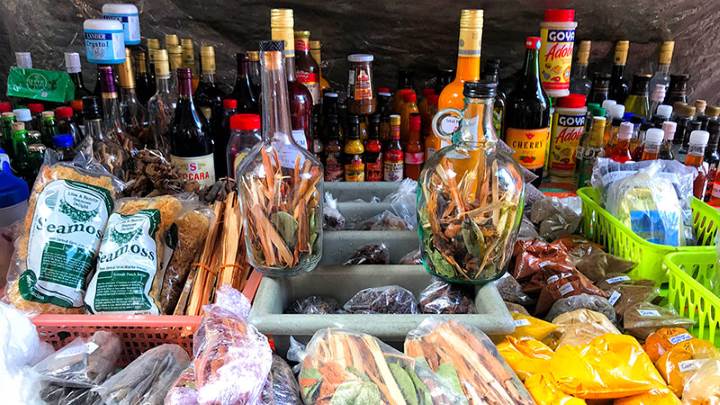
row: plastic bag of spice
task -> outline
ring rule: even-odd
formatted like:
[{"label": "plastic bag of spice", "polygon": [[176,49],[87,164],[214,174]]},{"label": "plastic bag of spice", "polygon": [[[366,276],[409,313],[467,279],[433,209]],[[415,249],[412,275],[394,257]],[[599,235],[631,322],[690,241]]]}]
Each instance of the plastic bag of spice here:
[{"label": "plastic bag of spice", "polygon": [[400,259],[399,264],[413,265],[422,264],[422,257],[421,253],[419,249],[416,249],[409,252]]},{"label": "plastic bag of spice", "polygon": [[266,382],[258,405],[302,405],[302,400],[300,396],[300,388],[297,380],[290,366],[279,356],[273,354],[272,366]]},{"label": "plastic bag of spice", "polygon": [[372,231],[390,231],[411,230],[405,220],[394,213],[386,210],[381,213],[360,222],[354,225],[353,229],[357,230]]},{"label": "plastic bag of spice", "polygon": [[698,404],[716,405],[720,403],[720,359],[716,359],[705,362],[687,381],[684,386],[682,396],[684,403],[693,405]]},{"label": "plastic bag of spice", "polygon": [[558,243],[550,243],[537,239],[535,240],[518,240],[514,247],[513,255],[515,258],[515,265],[512,271],[512,276],[522,284],[531,278],[537,273],[541,273],[543,268],[548,267],[570,271],[574,269],[569,254],[563,245]]},{"label": "plastic bag of spice", "polygon": [[561,314],[553,319],[553,324],[559,328],[560,336],[555,347],[560,347],[564,345],[584,345],[589,343],[597,337],[607,334],[620,334],[620,332],[610,320],[602,313],[583,308]]},{"label": "plastic bag of spice", "polygon": [[618,320],[621,320],[623,315],[629,306],[639,303],[650,303],[656,299],[660,293],[660,289],[655,286],[654,282],[647,280],[630,280],[628,276],[624,274],[611,274],[604,278],[596,285],[609,295],[608,300],[614,307]]},{"label": "plastic bag of spice", "polygon": [[552,322],[557,316],[562,314],[580,309],[586,309],[601,313],[607,317],[613,324],[616,323],[616,315],[613,307],[606,298],[597,295],[581,294],[578,295],[560,299],[555,302],[546,316],[545,319]]},{"label": "plastic bag of spice", "polygon": [[620,258],[604,252],[602,246],[578,236],[573,235],[558,239],[554,242],[562,244],[567,249],[571,260],[578,270],[594,282],[598,282],[610,272],[617,273],[627,273],[635,267],[635,263]]},{"label": "plastic bag of spice", "polygon": [[372,244],[364,245],[354,252],[352,256],[345,261],[342,265],[361,265],[384,264],[389,264],[390,259],[389,256],[389,250],[383,242],[379,244]]},{"label": "plastic bag of spice", "polygon": [[576,232],[580,223],[581,217],[581,210],[576,210],[572,207],[578,204],[571,199],[560,199],[553,197],[542,199],[534,203],[530,211],[530,220],[537,226],[540,237],[550,240],[554,240],[561,237],[570,235]]},{"label": "plastic bag of spice", "polygon": [[474,302],[469,296],[469,291],[461,286],[452,285],[438,279],[436,279],[420,293],[419,306],[421,313],[430,314],[462,314],[475,313]]},{"label": "plastic bag of spice", "polygon": [[385,197],[384,202],[389,202],[393,213],[402,220],[408,230],[413,230],[417,228],[417,181],[407,178],[400,183],[397,191]]},{"label": "plastic bag of spice", "polygon": [[720,359],[720,351],[709,342],[697,339],[693,339],[681,343],[673,347],[662,355],[655,363],[658,370],[665,380],[672,391],[677,395],[682,395],[684,385],[687,380],[701,368],[703,364],[714,359]]},{"label": "plastic bag of spice", "polygon": [[345,217],[341,214],[337,208],[337,199],[334,198],[330,192],[325,192],[324,199],[324,205],[323,209],[324,223],[323,229],[336,231],[345,229],[346,220]]},{"label": "plastic bag of spice", "polygon": [[317,315],[334,314],[340,309],[338,302],[333,297],[309,296],[304,298],[296,300],[286,311],[286,313],[297,314]]},{"label": "plastic bag of spice", "polygon": [[503,301],[515,303],[524,306],[530,306],[536,302],[524,292],[522,287],[514,277],[508,273],[506,273],[496,281],[496,286]]},{"label": "plastic bag of spice", "polygon": [[673,310],[648,303],[637,303],[629,307],[623,314],[623,325],[626,332],[640,339],[644,340],[653,332],[664,327],[676,327],[688,329],[695,323],[691,320],[680,316]]},{"label": "plastic bag of spice", "polygon": [[573,268],[570,271],[565,268],[555,268],[547,266],[543,269],[543,282],[545,282],[541,290],[535,312],[538,316],[546,314],[558,299],[584,294],[596,295],[605,298],[609,296],[597,287],[586,277]]},{"label": "plastic bag of spice", "polygon": [[361,314],[419,314],[418,305],[413,293],[402,287],[395,285],[373,288],[369,288],[362,290],[357,293],[344,304],[343,309],[350,313]]}]

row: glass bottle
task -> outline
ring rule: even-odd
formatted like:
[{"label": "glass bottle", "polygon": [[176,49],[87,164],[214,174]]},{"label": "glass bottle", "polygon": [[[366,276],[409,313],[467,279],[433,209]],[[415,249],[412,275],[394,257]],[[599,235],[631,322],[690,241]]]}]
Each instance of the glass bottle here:
[{"label": "glass bottle", "polygon": [[642,161],[659,159],[660,151],[662,144],[664,140],[664,133],[662,129],[654,128],[649,128],[645,134],[645,139],[643,144],[641,157],[640,160]]},{"label": "glass bottle", "polygon": [[361,182],[365,181],[365,163],[363,159],[364,147],[360,137],[360,121],[359,117],[355,115],[351,115],[349,120],[350,122],[350,130],[346,138],[344,148],[343,146],[345,182]]},{"label": "glass bottle", "polygon": [[55,115],[53,111],[45,111],[42,113],[41,126],[40,128],[42,143],[47,146],[51,146],[53,137],[58,133],[54,115]]},{"label": "glass bottle", "polygon": [[703,123],[703,127],[700,129],[707,130],[710,121],[717,121],[720,116],[720,106],[714,106],[710,105],[712,106],[707,106],[706,113],[706,119]]},{"label": "glass bottle", "polygon": [[662,129],[664,134],[664,138],[660,150],[658,158],[664,160],[674,160],[673,145],[673,141],[676,131],[677,123],[670,121],[666,121],[662,123]]},{"label": "glass bottle", "polygon": [[570,93],[578,94],[582,94],[586,96],[589,96],[591,89],[592,83],[587,74],[588,68],[589,58],[591,47],[591,41],[584,40],[580,42],[576,57],[576,61],[572,67],[572,76],[570,80]]},{"label": "glass bottle", "polygon": [[707,121],[708,119],[705,113],[707,106],[707,102],[701,99],[697,99],[694,103],[696,109],[695,120],[701,122],[701,128],[707,126]]},{"label": "glass bottle", "polygon": [[170,83],[171,77],[169,72],[168,57],[166,50],[162,49],[155,52],[155,60],[156,92],[148,102],[148,113],[154,148],[160,150],[166,158],[170,156],[170,142],[168,136],[168,129],[172,120],[177,100],[170,91],[171,84]]},{"label": "glass bottle", "polygon": [[494,125],[497,133],[503,133],[502,125],[505,106],[506,95],[501,91],[499,89],[500,67],[501,62],[500,59],[491,59],[486,62],[483,74],[483,80],[498,83],[498,89],[494,106]]},{"label": "glass bottle", "polygon": [[250,74],[250,63],[247,53],[236,53],[237,67],[237,71],[236,82],[233,91],[230,95],[230,97],[238,101],[238,107],[237,109],[239,113],[260,113],[258,97],[252,84]]},{"label": "glass bottle", "polygon": [[326,181],[340,181],[344,179],[342,131],[342,127],[339,122],[338,116],[334,114],[327,117],[323,127],[324,135],[323,133],[324,145],[323,155],[324,167],[324,176]]},{"label": "glass bottle", "polygon": [[685,74],[671,74],[670,79],[668,90],[664,102],[664,104],[672,105],[676,102],[688,103],[687,94],[687,84],[689,80],[689,75]]},{"label": "glass bottle", "polygon": [[135,62],[135,81],[137,97],[141,105],[146,106],[148,101],[154,93],[154,81],[148,72],[148,66],[146,58],[146,52],[141,50],[135,50],[133,54]]},{"label": "glass bottle", "polygon": [[247,51],[246,54],[249,63],[248,74],[252,85],[253,93],[258,98],[260,97],[261,93],[260,63],[259,62],[259,51]]},{"label": "glass bottle", "polygon": [[670,82],[669,71],[674,49],[674,41],[664,41],[661,45],[659,51],[657,67],[650,81],[649,89],[654,89],[659,85],[663,87],[663,89],[667,90]]},{"label": "glass bottle", "polygon": [[667,105],[663,104],[657,105],[657,107],[651,121],[653,125],[657,128],[661,128],[663,123],[664,122],[670,120],[673,110],[672,106]]},{"label": "glass bottle", "polygon": [[619,163],[624,163],[632,160],[630,149],[630,141],[632,137],[634,129],[634,125],[630,122],[622,122],[619,128],[617,136],[617,142],[608,153],[606,152],[607,157]]},{"label": "glass bottle", "polygon": [[73,118],[73,110],[71,107],[63,106],[55,109],[54,114],[54,119],[56,130],[56,134],[69,134],[73,137],[73,141],[75,145],[79,144],[82,138],[80,131],[77,124]]},{"label": "glass bottle", "polygon": [[528,37],[525,42],[526,53],[523,68],[523,78],[508,96],[503,127],[505,128],[504,140],[515,151],[513,155],[517,162],[538,176],[533,185],[538,186],[542,180],[546,155],[550,138],[550,104],[546,94],[540,83],[538,62],[539,62],[538,50],[540,49],[540,37]]},{"label": "glass bottle", "polygon": [[208,122],[212,125],[215,122],[213,118],[217,115],[222,115],[223,100],[226,96],[215,83],[215,72],[216,72],[214,47],[210,46],[201,46],[201,68],[202,74],[194,97],[197,108],[202,112]]},{"label": "glass bottle", "polygon": [[238,168],[234,166],[228,166],[226,153],[231,135],[230,120],[233,115],[237,115],[237,101],[234,99],[225,99],[223,102],[222,114],[210,123],[213,135],[215,150],[214,157],[216,178],[220,179],[227,176],[234,178],[235,174],[234,170]]},{"label": "glass bottle", "polygon": [[75,155],[74,148],[73,136],[70,134],[58,134],[53,137],[53,148],[57,154],[60,161],[72,161]]},{"label": "glass bottle", "polygon": [[66,52],[64,55],[65,59],[66,70],[70,77],[75,87],[75,99],[78,100],[84,97],[92,94],[86,87],[84,84],[81,68],[81,63],[79,53],[70,53]]},{"label": "glass bottle", "polygon": [[625,104],[625,99],[627,98],[629,89],[627,81],[624,76],[624,72],[628,54],[629,46],[629,41],[624,40],[617,42],[615,47],[614,62],[612,69],[608,97],[620,104]]},{"label": "glass bottle", "polygon": [[168,58],[170,69],[170,91],[174,98],[177,100],[179,96],[178,78],[177,75],[178,69],[182,67],[183,63],[182,58],[182,47],[179,45],[176,45],[167,47]]},{"label": "glass bottle", "polygon": [[689,140],[691,133],[695,130],[699,130],[701,126],[700,122],[695,120],[696,108],[692,106],[685,105],[685,106],[678,108],[678,114],[675,121],[678,123],[678,129],[677,134],[681,136],[682,143],[675,152],[679,161],[684,161],[689,147]]},{"label": "glass bottle", "polygon": [[684,163],[688,166],[697,168],[698,173],[693,184],[693,196],[700,199],[704,199],[707,186],[707,167],[703,164],[706,146],[707,146],[709,139],[709,134],[707,131],[699,130],[693,130],[689,138],[688,151]]},{"label": "glass bottle", "polygon": [[197,181],[201,187],[211,186],[215,183],[214,142],[205,117],[196,110],[192,94],[192,74],[190,68],[179,68],[177,73],[179,96],[173,119],[168,131],[170,142],[170,150],[171,162],[177,169],[186,181]]},{"label": "glass bottle", "polygon": [[2,143],[1,147],[12,157],[12,143],[13,125],[16,121],[15,113],[11,112],[3,112],[0,118],[0,126],[2,130]]},{"label": "glass bottle", "polygon": [[588,100],[589,103],[602,103],[609,98],[610,75],[601,73],[595,73],[593,77],[591,90],[590,92],[590,96]]},{"label": "glass bottle", "polygon": [[292,136],[288,89],[288,76],[285,70],[285,63],[294,60],[283,56],[283,41],[263,41],[260,45],[260,57],[262,81],[263,140],[250,151],[238,168],[237,180],[239,193],[239,205],[244,222],[243,231],[249,264],[261,272],[273,276],[288,276],[314,269],[322,256],[322,241],[323,167],[310,152],[296,144]]},{"label": "glass bottle", "polygon": [[15,122],[12,126],[12,147],[11,164],[15,172],[27,182],[29,186],[33,186],[30,180],[30,164],[27,137],[28,132],[23,122]]},{"label": "glass bottle", "polygon": [[365,153],[363,157],[365,164],[365,181],[383,181],[383,160],[382,147],[379,136],[380,115],[376,113],[371,116],[369,120],[368,137],[364,147],[365,149]]},{"label": "glass bottle", "polygon": [[635,74],[633,77],[632,86],[629,94],[624,104],[626,112],[632,113],[639,117],[643,118],[648,117],[650,109],[649,101],[648,84],[651,77],[649,74]]},{"label": "glass bottle", "polygon": [[372,64],[375,56],[367,54],[350,54],[347,59],[349,63],[349,69],[347,99],[348,110],[353,114],[360,115],[367,115],[372,114],[376,111],[377,101],[374,94]]},{"label": "glass bottle", "polygon": [[320,40],[310,40],[309,43],[310,49],[310,53],[312,57],[318,65],[318,70],[320,89],[321,94],[325,90],[330,88],[329,82],[325,78],[322,73],[323,67],[322,63],[321,50],[322,45]]},{"label": "glass bottle", "polygon": [[160,49],[160,43],[159,39],[155,38],[146,38],[146,44],[148,53],[147,58],[147,66],[148,74],[150,82],[149,92],[151,98],[157,91],[156,87],[155,66],[155,52]]},{"label": "glass bottle", "polygon": [[435,76],[435,84],[434,89],[436,94],[439,96],[444,88],[448,85],[454,80],[455,76],[455,69],[438,69],[438,70]]},{"label": "glass bottle", "polygon": [[590,125],[590,132],[585,134],[578,149],[576,160],[578,183],[578,188],[589,186],[592,175],[592,170],[598,157],[602,155],[603,151],[603,144],[606,122],[606,118],[601,116],[594,116]]},{"label": "glass bottle", "polygon": [[407,141],[404,147],[404,177],[416,180],[418,179],[425,159],[424,152],[424,146],[421,141],[420,137],[421,123],[421,118],[419,113],[412,113],[409,117],[409,129]]},{"label": "glass bottle", "polygon": [[133,147],[140,149],[152,143],[152,138],[149,130],[146,132],[147,124],[147,110],[139,100],[135,88],[135,78],[133,74],[131,52],[129,48],[125,48],[126,54],[125,62],[117,67],[120,79],[120,101],[119,105],[121,121],[124,130],[129,136],[132,143]]},{"label": "glass bottle", "polygon": [[610,123],[606,122],[605,128],[604,141],[605,155],[611,154],[611,151],[615,146],[617,142],[617,134],[622,123],[625,110],[625,106],[620,104],[616,104],[611,106],[610,107],[608,117]]},{"label": "glass bottle", "polygon": [[411,114],[415,114],[420,113],[416,103],[417,98],[416,94],[413,90],[412,92],[405,93],[404,98],[404,103],[401,112],[401,141],[405,146],[408,141],[410,129],[410,118]]},{"label": "glass bottle", "polygon": [[182,62],[181,67],[183,67],[191,69],[192,77],[192,89],[195,94],[197,87],[199,84],[199,77],[195,60],[194,47],[193,42],[191,38],[181,38],[182,58]]},{"label": "glass bottle", "polygon": [[124,179],[126,166],[128,163],[129,155],[122,146],[115,132],[111,131],[105,131],[103,127],[103,120],[98,98],[94,96],[83,97],[83,110],[85,133],[85,141],[90,142],[92,146],[93,154],[94,159],[104,166],[108,171],[119,178]]},{"label": "glass bottle", "polygon": [[229,125],[231,132],[226,148],[224,148],[226,157],[226,168],[223,172],[227,171],[227,176],[234,179],[237,171],[243,159],[250,151],[254,146],[262,141],[261,130],[261,117],[256,114],[235,114],[230,117]]},{"label": "glass bottle", "polygon": [[112,133],[115,138],[119,141],[125,151],[132,151],[134,148],[133,140],[129,133],[123,127],[119,100],[115,85],[113,70],[108,66],[100,66],[101,74],[101,87],[102,91],[101,95],[103,116],[103,129],[108,134]]},{"label": "glass bottle", "polygon": [[288,83],[288,90],[290,106],[292,133],[293,138],[298,145],[307,149],[312,142],[311,124],[312,120],[313,100],[310,91],[303,85],[296,80],[294,38],[293,25],[294,27],[293,13],[293,9],[271,9],[271,36],[274,41],[285,41],[285,56],[287,60],[285,65]]},{"label": "glass bottle", "polygon": [[[432,138],[434,135],[432,127],[432,121],[427,123],[423,120],[421,132],[424,146],[425,159],[427,159],[436,151],[433,149]],[[429,97],[428,106],[429,118],[434,117],[438,110],[438,105],[439,95],[434,94]],[[494,118],[497,118],[497,116],[494,112]],[[498,122],[494,120],[494,126]]]},{"label": "glass bottle", "polygon": [[718,151],[718,145],[720,142],[720,123],[716,120],[709,120],[707,127],[707,131],[709,135],[708,141],[704,157],[704,164],[707,174],[707,182],[708,186],[704,198],[705,202],[711,199],[712,190],[716,181],[718,166],[720,163],[720,154]]},{"label": "glass bottle", "polygon": [[662,103],[665,97],[665,86],[661,84],[656,84],[650,95],[650,107],[647,114],[646,118],[650,119],[650,118],[654,117],[657,112],[657,110]]},{"label": "glass bottle", "polygon": [[414,72],[405,70],[398,70],[398,81],[397,88],[395,94],[393,98],[393,112],[400,114],[404,103],[404,95],[410,92],[414,92]]},{"label": "glass bottle", "polygon": [[384,181],[391,182],[399,182],[403,180],[404,170],[404,152],[400,140],[400,129],[401,119],[400,115],[392,114],[394,115],[390,115],[390,140],[385,149],[384,148],[383,163],[383,173]]},{"label": "glass bottle", "polygon": [[498,278],[503,274],[509,261],[519,226],[524,202],[524,181],[520,166],[511,157],[498,149],[493,123],[493,105],[497,84],[484,82],[465,82],[464,87],[465,103],[460,130],[455,133],[452,145],[437,152],[426,162],[418,181],[418,230],[421,242],[422,263],[428,272],[453,283],[483,284]]},{"label": "glass bottle", "polygon": [[319,80],[320,72],[318,64],[310,54],[310,31],[294,31],[295,43],[295,55],[296,77],[297,81],[305,86],[309,91],[312,97],[313,105],[318,105],[321,101],[321,92]]}]

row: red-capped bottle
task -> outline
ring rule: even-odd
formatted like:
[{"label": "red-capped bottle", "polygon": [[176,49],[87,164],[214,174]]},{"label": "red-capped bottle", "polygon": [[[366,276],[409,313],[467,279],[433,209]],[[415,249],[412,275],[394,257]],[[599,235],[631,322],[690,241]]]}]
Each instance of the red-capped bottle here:
[{"label": "red-capped bottle", "polygon": [[420,140],[421,120],[420,113],[411,113],[409,120],[409,129],[408,138],[405,146],[404,161],[404,177],[416,180],[418,179],[424,162],[424,147]]},{"label": "red-capped bottle", "polygon": [[218,179],[228,176],[234,176],[234,172],[228,172],[228,167],[226,164],[226,158],[225,153],[228,142],[231,136],[230,117],[238,113],[238,104],[237,100],[228,98],[223,100],[222,113],[221,117],[218,117],[210,122],[213,132],[213,136],[215,148],[214,156],[216,177]]},{"label": "red-capped bottle", "polygon": [[369,120],[368,135],[365,145],[365,153],[364,157],[365,165],[365,181],[383,181],[383,169],[382,146],[379,137],[380,115],[377,113],[370,116]]},{"label": "red-capped bottle", "polygon": [[[252,148],[254,146],[262,140],[261,131],[261,119],[260,115],[254,114],[233,114],[229,120],[229,125],[231,133],[230,138],[225,149],[226,153],[226,168],[228,177],[235,178],[235,174],[243,159]],[[233,100],[224,100],[227,101],[235,101]]]},{"label": "red-capped bottle", "polygon": [[318,64],[310,54],[309,37],[310,39],[310,31],[294,31],[295,41],[295,52],[296,80],[307,88],[312,96],[313,105],[317,105],[321,103],[321,96],[319,78],[320,69]]},{"label": "red-capped bottle", "polygon": [[400,115],[394,114],[390,116],[390,141],[383,155],[383,173],[384,181],[391,182],[399,182],[403,180],[404,167],[404,155],[400,139],[400,123],[401,119]]}]

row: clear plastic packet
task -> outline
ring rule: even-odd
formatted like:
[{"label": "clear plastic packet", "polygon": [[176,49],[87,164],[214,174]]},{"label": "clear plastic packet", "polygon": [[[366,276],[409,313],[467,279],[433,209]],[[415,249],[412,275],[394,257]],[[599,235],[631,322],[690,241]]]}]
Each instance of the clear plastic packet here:
[{"label": "clear plastic packet", "polygon": [[627,273],[635,267],[635,263],[604,252],[602,246],[593,242],[587,240],[579,236],[573,235],[568,237],[564,237],[556,240],[555,243],[560,243],[566,248],[570,256],[571,261],[581,273],[588,277],[592,282],[598,282],[604,278],[609,273]]},{"label": "clear plastic packet", "polygon": [[544,198],[535,202],[532,206],[530,212],[530,220],[537,226],[539,236],[544,239],[551,240],[570,235],[576,232],[579,226],[581,219],[581,211],[576,211],[576,203],[571,199],[561,199],[554,197],[549,198]]},{"label": "clear plastic packet", "polygon": [[557,325],[560,336],[556,343],[556,347],[560,347],[566,345],[572,345],[576,346],[589,344],[593,339],[606,334],[620,334],[620,332],[614,324],[605,314],[587,309],[583,308],[572,311],[563,313],[554,318],[552,323]]},{"label": "clear plastic packet", "polygon": [[370,244],[362,246],[353,253],[351,257],[346,260],[342,265],[356,265],[389,264],[390,259],[389,250],[383,242],[379,244]]},{"label": "clear plastic packet", "polygon": [[657,176],[659,165],[655,165],[613,183],[607,189],[605,208],[620,221],[641,237],[651,242],[665,245],[676,246],[685,245],[685,235],[683,221],[683,210],[675,193],[671,182],[664,178]]},{"label": "clear plastic packet", "polygon": [[419,249],[416,249],[411,251],[406,254],[400,259],[399,264],[411,265],[415,265],[422,264],[422,257],[421,253]]},{"label": "clear plastic packet", "polygon": [[524,306],[529,306],[534,304],[535,300],[533,299],[523,291],[522,287],[518,281],[509,273],[506,273],[495,282],[495,283],[499,293],[503,301],[515,303]]},{"label": "clear plastic packet", "polygon": [[543,285],[539,295],[535,313],[538,316],[546,315],[556,301],[566,298],[583,294],[596,295],[604,298],[608,298],[607,294],[598,288],[586,277],[573,268],[569,271],[565,268],[555,268],[548,266],[543,269],[540,281]]},{"label": "clear plastic packet", "polygon": [[290,366],[279,356],[273,354],[272,367],[266,382],[258,405],[302,405],[302,400],[300,394],[300,388],[296,378]]},{"label": "clear plastic packet", "polygon": [[141,404],[162,404],[167,393],[175,381],[190,363],[189,356],[182,347],[172,344],[163,344],[147,351],[123,369],[109,378],[101,385],[93,390],[102,398],[103,404],[110,405]]},{"label": "clear plastic packet", "polygon": [[655,363],[658,370],[665,380],[672,391],[677,395],[682,395],[683,388],[687,380],[693,376],[705,363],[714,359],[720,360],[720,351],[707,341],[693,338],[675,345],[662,355],[659,358]]},{"label": "clear plastic packet", "polygon": [[517,240],[528,240],[541,239],[536,229],[534,224],[527,218],[523,216],[521,223],[518,233]]},{"label": "clear plastic packet", "polygon": [[323,214],[324,218],[323,227],[324,230],[332,230],[336,231],[345,229],[346,219],[337,209],[337,199],[334,198],[330,192],[325,192],[324,197],[324,201]]},{"label": "clear plastic packet", "polygon": [[693,405],[697,404],[714,405],[720,404],[720,359],[716,359],[705,362],[687,381],[684,386],[682,396],[684,403]]},{"label": "clear plastic packet", "polygon": [[405,340],[404,351],[408,357],[424,359],[432,370],[442,375],[449,385],[460,389],[471,404],[535,404],[532,398],[516,375],[499,354],[494,344],[480,329],[457,321],[431,318],[424,321],[415,329],[409,332]]},{"label": "clear plastic packet", "polygon": [[16,307],[28,313],[82,313],[86,279],[93,269],[95,259],[107,221],[114,207],[114,199],[124,185],[103,167],[83,154],[78,154],[72,162],[54,162],[52,153],[47,156],[34,184],[28,203],[28,210],[16,243],[6,288],[7,300]]},{"label": "clear plastic packet", "polygon": [[68,387],[52,384],[43,385],[40,395],[43,401],[48,404],[57,405],[89,405],[102,404],[101,397],[90,388],[80,388]]},{"label": "clear plastic packet", "polygon": [[338,301],[331,297],[309,296],[297,300],[292,303],[285,312],[294,314],[322,315],[327,314],[336,314],[340,308]]},{"label": "clear plastic packet", "polygon": [[545,319],[552,322],[558,316],[565,313],[575,311],[579,309],[588,309],[603,314],[614,324],[617,322],[615,310],[608,300],[609,299],[595,295],[582,294],[560,299],[555,302],[546,316]]},{"label": "clear plastic packet", "polygon": [[113,333],[105,331],[97,331],[89,338],[77,338],[61,349],[36,364],[33,368],[43,381],[60,387],[90,388],[103,383],[108,376],[115,370],[116,364],[122,352],[122,345],[118,336]]},{"label": "clear plastic packet", "polygon": [[354,224],[353,228],[354,230],[375,231],[389,231],[410,230],[410,227],[404,219],[392,212],[386,210],[381,213],[369,218]]},{"label": "clear plastic packet", "polygon": [[514,312],[529,316],[529,313],[526,308],[518,304],[510,302],[505,301],[504,303],[509,312],[514,313]]},{"label": "clear plastic packet", "polygon": [[360,314],[419,314],[418,305],[415,297],[411,291],[397,285],[382,286],[384,287],[368,288],[360,291],[353,296],[343,305],[343,309],[349,313]]},{"label": "clear plastic packet", "polygon": [[676,327],[688,329],[695,325],[692,320],[679,316],[674,310],[647,303],[638,303],[632,305],[627,308],[623,315],[623,326],[626,332],[642,340],[646,339],[651,333],[661,328],[668,327]]},{"label": "clear plastic packet", "polygon": [[512,312],[511,314],[514,322],[515,330],[510,336],[518,338],[530,337],[539,340],[543,340],[546,338],[556,330],[557,330],[557,326],[538,318],[533,317],[529,315],[518,312]]},{"label": "clear plastic packet", "polygon": [[473,299],[468,295],[471,292],[461,286],[449,284],[439,279],[436,279],[419,294],[419,308],[421,313],[430,314],[465,314],[476,313]]},{"label": "clear plastic packet", "polygon": [[[188,398],[194,394],[187,389],[195,389],[198,403],[205,404],[231,405],[238,404],[255,404],[259,399],[272,365],[272,353],[267,338],[247,322],[251,304],[241,293],[224,284],[216,293],[216,303],[204,306],[205,315],[193,338],[194,368],[191,375],[182,375],[168,395],[169,399],[178,400]],[[169,405],[184,402],[165,402]]]},{"label": "clear plastic packet", "polygon": [[385,197],[384,202],[389,202],[394,215],[402,220],[405,225],[404,229],[413,230],[417,229],[417,181],[406,177],[400,184],[397,191]]},{"label": "clear plastic packet", "polygon": [[467,404],[457,386],[449,385],[437,374],[430,370],[425,361],[406,356],[372,336],[339,329],[322,329],[315,333],[303,353],[294,352],[293,357],[302,359],[299,381],[303,399],[306,405],[319,404],[416,404],[420,405],[439,404]]},{"label": "clear plastic packet", "polygon": [[199,192],[203,201],[214,200],[218,192],[212,193],[210,188],[201,190],[198,181],[188,181],[172,163],[165,158],[160,151],[151,149],[141,149],[131,159],[129,178],[122,194],[128,197],[149,197],[167,194],[173,194],[193,192]]},{"label": "clear plastic packet", "polygon": [[650,334],[644,341],[643,348],[654,363],[665,353],[671,349],[677,344],[695,339],[685,328],[666,327],[668,328],[661,328]]}]

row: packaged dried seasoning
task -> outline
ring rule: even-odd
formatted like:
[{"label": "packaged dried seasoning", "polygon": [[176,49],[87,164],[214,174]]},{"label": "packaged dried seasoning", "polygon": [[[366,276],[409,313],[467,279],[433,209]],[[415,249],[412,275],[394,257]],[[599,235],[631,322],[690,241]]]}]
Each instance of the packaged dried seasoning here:
[{"label": "packaged dried seasoning", "polygon": [[559,270],[573,271],[574,267],[570,258],[569,254],[563,245],[559,243],[549,243],[538,239],[536,240],[521,240],[517,241],[514,247],[515,266],[512,271],[513,277],[522,283],[524,281],[533,277],[536,273],[540,273],[544,267],[552,267]]},{"label": "packaged dried seasoning", "polygon": [[280,357],[274,354],[272,362],[272,366],[260,398],[258,405],[302,405],[302,400],[300,394],[300,387],[293,371],[287,363]]},{"label": "packaged dried seasoning", "polygon": [[39,313],[81,313],[82,309],[86,278],[93,268],[103,233],[114,206],[114,200],[123,185],[104,168],[81,153],[71,162],[54,163],[49,161],[40,170],[28,203],[28,209],[20,235],[16,242],[16,249],[8,277],[7,296],[10,302],[23,311]]},{"label": "packaged dried seasoning", "polygon": [[530,337],[539,340],[543,340],[556,330],[557,326],[543,320],[522,313],[514,312],[511,314],[514,321],[515,331],[509,336],[513,336],[517,338]]},{"label": "packaged dried seasoning", "polygon": [[597,287],[587,278],[573,268],[570,272],[564,268],[558,269],[546,266],[543,270],[543,276],[545,284],[541,290],[536,308],[536,315],[545,315],[556,301],[563,298],[584,294],[597,295],[604,298],[609,296]]},{"label": "packaged dried seasoning", "polygon": [[470,292],[461,286],[449,284],[442,280],[436,279],[420,293],[419,306],[421,313],[430,314],[462,314],[475,313],[475,306],[472,298],[470,298]]},{"label": "packaged dried seasoning", "polygon": [[386,210],[381,213],[360,222],[356,224],[352,225],[352,229],[358,230],[375,231],[393,231],[410,230],[407,223],[403,219],[392,212]]},{"label": "packaged dried seasoning", "polygon": [[555,243],[560,243],[565,247],[570,255],[571,260],[578,270],[594,282],[598,282],[609,273],[626,273],[633,269],[636,264],[632,262],[604,252],[602,246],[578,236],[573,235],[556,240]]},{"label": "packaged dried seasoning", "polygon": [[676,327],[688,329],[694,325],[694,321],[679,316],[674,310],[647,303],[637,303],[627,308],[623,315],[623,325],[626,332],[640,339],[645,339],[653,332],[664,327]]},{"label": "packaged dried seasoning", "polygon": [[418,314],[418,305],[415,297],[413,293],[402,287],[395,285],[383,286],[385,287],[369,288],[362,290],[357,293],[344,304],[343,309],[349,313],[362,314]]},{"label": "packaged dried seasoning", "polygon": [[286,313],[297,314],[319,315],[328,314],[336,314],[340,309],[338,302],[334,298],[328,297],[314,296],[310,296],[294,301],[286,311]]},{"label": "packaged dried seasoning", "polygon": [[720,403],[720,359],[714,359],[704,363],[685,383],[683,391],[682,397],[686,404],[703,404],[714,405]]},{"label": "packaged dried seasoning", "polygon": [[390,259],[389,250],[383,242],[379,244],[371,244],[365,245],[356,250],[343,264],[346,265],[360,265],[383,264],[389,264]]},{"label": "packaged dried seasoning", "polygon": [[682,395],[685,384],[703,365],[713,360],[720,360],[720,351],[713,346],[710,342],[692,338],[694,339],[679,343],[663,354],[655,363],[658,370],[665,380],[672,391],[677,395]]},{"label": "packaged dried seasoning", "polygon": [[518,304],[524,306],[528,306],[534,304],[535,300],[533,299],[524,292],[522,287],[514,277],[511,274],[507,273],[496,281],[496,286],[501,297],[504,301]]},{"label": "packaged dried seasoning", "polygon": [[654,363],[665,353],[678,344],[695,339],[686,329],[675,327],[668,327],[666,328],[661,328],[649,335],[646,339],[642,347]]},{"label": "packaged dried seasoning", "polygon": [[583,308],[561,314],[553,319],[553,324],[557,326],[560,336],[556,343],[555,347],[558,348],[565,345],[571,345],[576,346],[589,344],[593,339],[606,334],[620,334],[620,332],[614,324],[602,313]]},{"label": "packaged dried seasoning", "polygon": [[414,265],[421,264],[422,264],[422,257],[421,253],[419,249],[416,249],[411,251],[406,254],[400,259],[398,264]]},{"label": "packaged dried seasoning", "polygon": [[607,317],[613,324],[616,323],[616,314],[614,309],[610,302],[606,298],[597,295],[581,294],[560,299],[555,302],[546,316],[545,319],[552,322],[557,316],[562,314],[580,309],[586,309],[601,313]]},{"label": "packaged dried seasoning", "polygon": [[563,200],[554,197],[550,198],[544,198],[534,203],[530,211],[530,220],[537,226],[540,237],[549,240],[554,240],[561,237],[570,235],[576,232],[580,223],[581,217],[581,212],[577,211],[572,208]]},{"label": "packaged dried seasoning", "polygon": [[325,192],[324,199],[324,208],[323,212],[324,218],[323,225],[323,229],[328,230],[343,230],[345,227],[346,221],[345,217],[341,214],[337,208],[337,199],[334,198],[330,192]]}]

